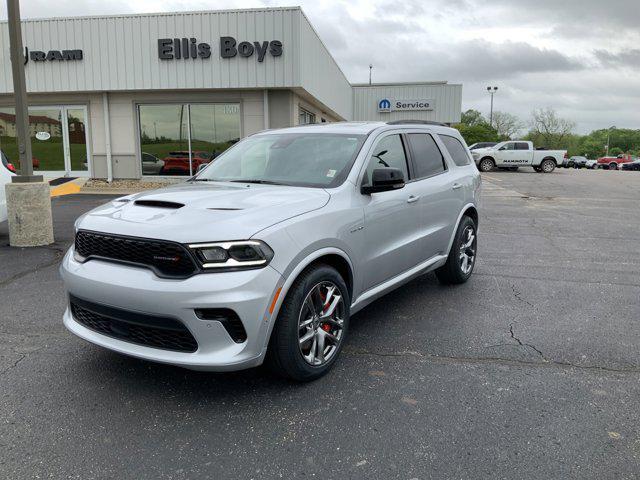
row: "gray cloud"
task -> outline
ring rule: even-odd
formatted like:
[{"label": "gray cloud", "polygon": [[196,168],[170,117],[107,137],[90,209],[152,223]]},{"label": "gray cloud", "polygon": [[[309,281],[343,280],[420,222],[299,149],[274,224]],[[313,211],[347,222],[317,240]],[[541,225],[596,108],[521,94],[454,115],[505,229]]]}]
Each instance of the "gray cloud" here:
[{"label": "gray cloud", "polygon": [[598,49],[594,51],[595,57],[606,67],[627,67],[635,69],[640,69],[640,49],[633,49],[627,50],[617,53],[613,53],[606,50]]}]

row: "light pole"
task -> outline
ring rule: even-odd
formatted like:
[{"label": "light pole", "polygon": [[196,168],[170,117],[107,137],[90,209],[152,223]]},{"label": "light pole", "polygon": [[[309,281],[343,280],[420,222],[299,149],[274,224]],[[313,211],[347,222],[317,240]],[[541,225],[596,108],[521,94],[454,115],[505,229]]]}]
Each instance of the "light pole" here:
[{"label": "light pole", "polygon": [[610,136],[611,130],[615,130],[617,128],[614,126],[610,126],[607,132],[606,156],[609,157],[610,140]]},{"label": "light pole", "polygon": [[369,85],[373,84],[372,83],[372,72],[373,66],[371,63],[369,66]]},{"label": "light pole", "polygon": [[20,175],[12,176],[12,183],[5,185],[7,206],[10,246],[24,247],[48,245],[54,242],[49,184],[43,181],[42,175],[34,175],[31,144],[29,133],[28,103],[26,91],[25,69],[19,6],[19,0],[7,0],[7,6],[10,54],[15,105],[16,129],[20,167]]},{"label": "light pole", "polygon": [[493,105],[494,95],[498,89],[497,85],[493,87],[489,86],[488,85],[487,90],[491,97],[490,110],[490,126],[492,126],[493,109]]}]

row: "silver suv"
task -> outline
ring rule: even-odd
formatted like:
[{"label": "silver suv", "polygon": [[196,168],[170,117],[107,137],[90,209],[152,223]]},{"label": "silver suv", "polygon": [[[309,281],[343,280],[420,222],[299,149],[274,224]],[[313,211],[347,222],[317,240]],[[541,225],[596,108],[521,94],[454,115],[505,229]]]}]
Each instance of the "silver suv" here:
[{"label": "silver suv", "polygon": [[242,140],[184,184],[119,198],[82,216],[76,223],[75,243],[63,260],[61,271],[70,298],[63,322],[73,334],[103,347],[139,358],[202,370],[234,370],[257,366],[267,360],[277,371],[297,381],[319,378],[333,366],[346,340],[350,316],[376,299],[421,274],[434,270],[441,283],[464,283],[475,268],[480,175],[458,130],[425,122],[385,123],[343,123],[305,126],[262,132]]}]

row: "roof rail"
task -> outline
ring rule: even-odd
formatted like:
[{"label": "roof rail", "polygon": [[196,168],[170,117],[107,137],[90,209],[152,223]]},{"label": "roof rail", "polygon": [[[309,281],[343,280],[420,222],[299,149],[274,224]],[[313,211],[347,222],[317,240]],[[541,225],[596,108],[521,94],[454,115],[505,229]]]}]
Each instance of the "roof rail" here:
[{"label": "roof rail", "polygon": [[408,119],[410,120],[396,120],[387,122],[388,125],[393,125],[414,124],[431,125],[444,126],[448,126],[445,124],[440,122],[424,120],[414,120]]}]

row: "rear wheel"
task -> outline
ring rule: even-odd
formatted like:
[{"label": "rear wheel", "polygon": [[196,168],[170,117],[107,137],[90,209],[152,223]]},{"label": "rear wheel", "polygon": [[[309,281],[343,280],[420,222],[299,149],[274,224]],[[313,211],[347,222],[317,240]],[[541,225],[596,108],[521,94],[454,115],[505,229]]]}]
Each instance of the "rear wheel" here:
[{"label": "rear wheel", "polygon": [[479,170],[482,172],[488,172],[495,168],[495,163],[493,159],[489,158],[484,158],[480,161],[479,166]]},{"label": "rear wheel", "polygon": [[609,165],[609,169],[612,170],[616,170],[617,168],[617,163],[613,162],[612,161]]},{"label": "rear wheel", "polygon": [[267,360],[273,370],[282,376],[298,381],[309,381],[314,380],[326,374],[334,364],[341,350],[347,333],[350,301],[348,290],[343,279],[335,269],[326,265],[316,265],[304,271],[292,286],[285,299],[280,311],[270,339]]},{"label": "rear wheel", "polygon": [[556,166],[555,162],[551,159],[544,159],[540,165],[541,170],[545,173],[549,173],[553,172]]},{"label": "rear wheel", "polygon": [[460,284],[466,282],[472,273],[475,264],[477,249],[477,238],[475,222],[469,216],[464,216],[461,221],[457,231],[446,263],[435,271],[438,280],[443,284]]}]

